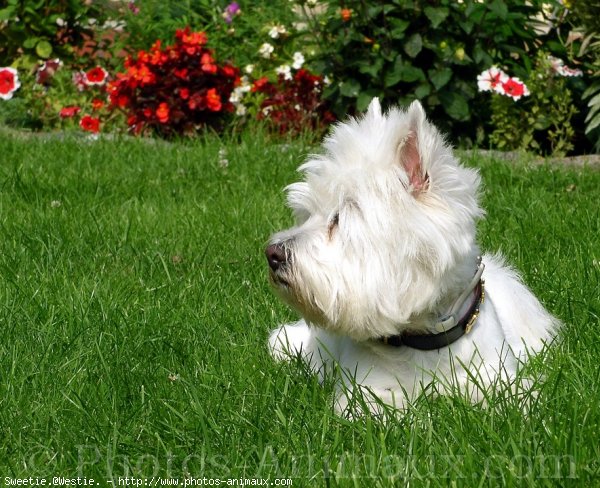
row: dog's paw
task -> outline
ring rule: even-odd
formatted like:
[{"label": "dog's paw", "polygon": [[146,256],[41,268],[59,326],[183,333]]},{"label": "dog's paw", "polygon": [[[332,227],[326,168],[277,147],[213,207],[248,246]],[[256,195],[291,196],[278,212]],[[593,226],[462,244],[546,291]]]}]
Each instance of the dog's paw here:
[{"label": "dog's paw", "polygon": [[289,324],[283,325],[273,330],[270,335],[268,342],[269,351],[274,358],[279,361],[289,360],[294,357],[307,352],[307,345],[310,339],[310,331],[304,323],[301,322],[296,324]]}]

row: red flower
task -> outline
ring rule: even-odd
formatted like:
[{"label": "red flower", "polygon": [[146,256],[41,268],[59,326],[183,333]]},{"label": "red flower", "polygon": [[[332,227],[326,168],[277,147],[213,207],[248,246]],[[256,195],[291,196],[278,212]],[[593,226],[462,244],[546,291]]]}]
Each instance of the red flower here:
[{"label": "red flower", "polygon": [[69,118],[73,117],[79,113],[80,111],[80,107],[76,106],[67,106],[69,107],[65,107],[60,110],[59,115],[62,118]]},{"label": "red flower", "polygon": [[156,115],[159,121],[164,124],[165,123],[169,121],[169,108],[167,104],[163,102],[159,104],[159,106],[156,111]]},{"label": "red flower", "polygon": [[6,100],[10,99],[15,91],[20,87],[20,83],[18,77],[17,70],[9,67],[0,68],[0,98]]},{"label": "red flower", "polygon": [[190,110],[203,109],[205,105],[203,97],[198,93],[194,93],[189,99],[189,100],[187,104]]},{"label": "red flower", "polygon": [[229,100],[234,88],[239,82],[239,71],[235,66],[218,64],[212,51],[205,46],[207,38],[204,32],[192,32],[188,27],[177,31],[175,45],[163,46],[156,41],[148,51],[141,51],[125,60],[125,72],[117,73],[114,80],[109,83],[107,88],[111,109],[122,108],[128,118],[131,133],[139,133],[145,130],[156,130],[163,136],[192,133],[205,124],[220,127],[220,114],[232,111],[235,107]]},{"label": "red flower", "polygon": [[104,101],[99,99],[94,98],[92,101],[92,109],[95,110],[99,110],[103,108],[104,106]]},{"label": "red flower", "polygon": [[350,9],[345,8],[340,10],[342,11],[340,12],[342,19],[345,22],[347,22],[351,19],[352,15],[352,10]]},{"label": "red flower", "polygon": [[237,82],[238,70],[232,66],[230,65],[225,65],[222,69],[223,74],[228,77],[231,78],[236,78],[236,82]]},{"label": "red flower", "polygon": [[264,87],[270,83],[267,77],[263,77],[255,81],[251,89],[252,92],[260,92]]},{"label": "red flower", "polygon": [[184,68],[180,69],[175,69],[174,72],[173,72],[176,77],[185,80],[187,80],[188,76],[188,70],[187,68]]},{"label": "red flower", "polygon": [[142,64],[142,65],[138,67],[134,66],[129,68],[128,72],[135,81],[139,81],[141,85],[153,84],[155,82],[156,78],[153,72],[146,65]]},{"label": "red flower", "polygon": [[520,82],[518,78],[513,77],[502,83],[502,87],[504,94],[511,97],[515,100],[519,99],[523,96],[529,95],[529,91],[524,83]]},{"label": "red flower", "polygon": [[215,63],[214,65],[214,60],[210,54],[211,53],[205,52],[201,57],[201,61],[202,69],[205,73],[214,74],[217,72],[217,67]]},{"label": "red flower", "polygon": [[206,96],[206,100],[208,109],[212,111],[217,112],[221,110],[222,106],[221,98],[220,96],[215,88],[212,88],[207,91]]},{"label": "red flower", "polygon": [[106,83],[108,76],[108,72],[101,67],[97,66],[84,73],[84,82],[88,85],[103,85]]},{"label": "red flower", "polygon": [[182,45],[183,49],[188,55],[192,56],[201,51],[202,47],[206,44],[207,40],[207,35],[203,32],[190,32],[189,26],[184,29],[176,31],[176,39],[179,40]]},{"label": "red flower", "polygon": [[187,44],[201,46],[205,45],[207,41],[207,35],[203,32],[190,32],[190,28],[189,26],[184,29],[176,31],[176,38],[182,41],[182,43]]},{"label": "red flower", "polygon": [[84,115],[81,119],[79,123],[80,127],[85,131],[94,133],[98,133],[100,129],[100,119],[96,118],[89,115]]},{"label": "red flower", "polygon": [[129,97],[123,94],[116,94],[114,97],[111,93],[110,99],[112,104],[122,109],[127,107],[129,105],[130,101]]}]

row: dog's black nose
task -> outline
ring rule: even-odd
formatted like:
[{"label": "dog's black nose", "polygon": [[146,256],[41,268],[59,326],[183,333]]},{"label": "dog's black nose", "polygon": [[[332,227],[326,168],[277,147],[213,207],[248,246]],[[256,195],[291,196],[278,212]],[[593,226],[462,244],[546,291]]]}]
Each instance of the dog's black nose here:
[{"label": "dog's black nose", "polygon": [[265,252],[268,263],[270,267],[273,271],[276,271],[286,264],[287,260],[287,255],[284,247],[280,244],[271,244],[266,248]]}]

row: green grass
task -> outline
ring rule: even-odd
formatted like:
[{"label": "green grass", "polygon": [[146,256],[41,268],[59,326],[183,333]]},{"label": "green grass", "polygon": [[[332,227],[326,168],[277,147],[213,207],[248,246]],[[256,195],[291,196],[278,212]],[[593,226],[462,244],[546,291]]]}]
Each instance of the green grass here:
[{"label": "green grass", "polygon": [[[268,356],[265,343],[269,329],[296,316],[274,297],[267,283],[263,247],[270,233],[292,223],[281,188],[297,179],[295,168],[312,147],[302,141],[284,144],[248,132],[237,142],[209,137],[195,143],[166,143],[149,141],[16,138],[0,132],[0,485],[9,477],[88,477],[103,485],[122,476],[176,478],[293,478],[294,486],[445,486],[589,486],[600,474],[600,322],[600,172],[594,169],[532,168],[466,155],[467,164],[480,166],[485,186],[483,197],[488,217],[480,226],[480,242],[485,250],[502,250],[550,310],[566,323],[561,342],[533,367],[547,378],[530,414],[524,416],[517,402],[493,394],[494,409],[470,405],[459,397],[422,398],[405,415],[383,424],[369,417],[350,422],[332,414],[332,385],[321,386],[300,364],[275,364]],[[219,149],[227,148],[228,168],[219,165]]]}]

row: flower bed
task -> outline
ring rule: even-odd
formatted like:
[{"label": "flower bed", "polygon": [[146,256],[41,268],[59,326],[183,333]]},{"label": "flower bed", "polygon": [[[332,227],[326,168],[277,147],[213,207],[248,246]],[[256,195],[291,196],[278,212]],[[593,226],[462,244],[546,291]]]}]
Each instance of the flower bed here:
[{"label": "flower bed", "polygon": [[[596,96],[600,83],[589,57],[577,58],[575,47],[594,46],[591,40],[573,34],[566,42],[558,43],[559,27],[565,29],[565,19],[571,18],[563,5],[509,0],[482,3],[470,0],[433,6],[412,2],[384,2],[375,6],[356,0],[298,1],[274,0],[272,4],[254,6],[251,15],[244,2],[199,7],[184,14],[181,5],[167,0],[157,22],[159,5],[119,1],[101,8],[82,6],[76,12],[53,10],[43,21],[53,37],[29,39],[21,52],[0,49],[0,56],[18,56],[0,69],[0,123],[34,129],[75,129],[93,132],[118,131],[167,137],[192,134],[207,128],[220,131],[260,120],[281,134],[309,130],[319,134],[336,118],[360,112],[375,95],[386,105],[405,104],[420,98],[431,118],[458,144],[530,149],[544,154],[588,151],[600,137],[600,99]],[[42,20],[39,16],[23,23],[0,25],[0,40]],[[11,7],[2,11],[4,15],[23,14]],[[182,25],[183,19],[203,28]]]}]

